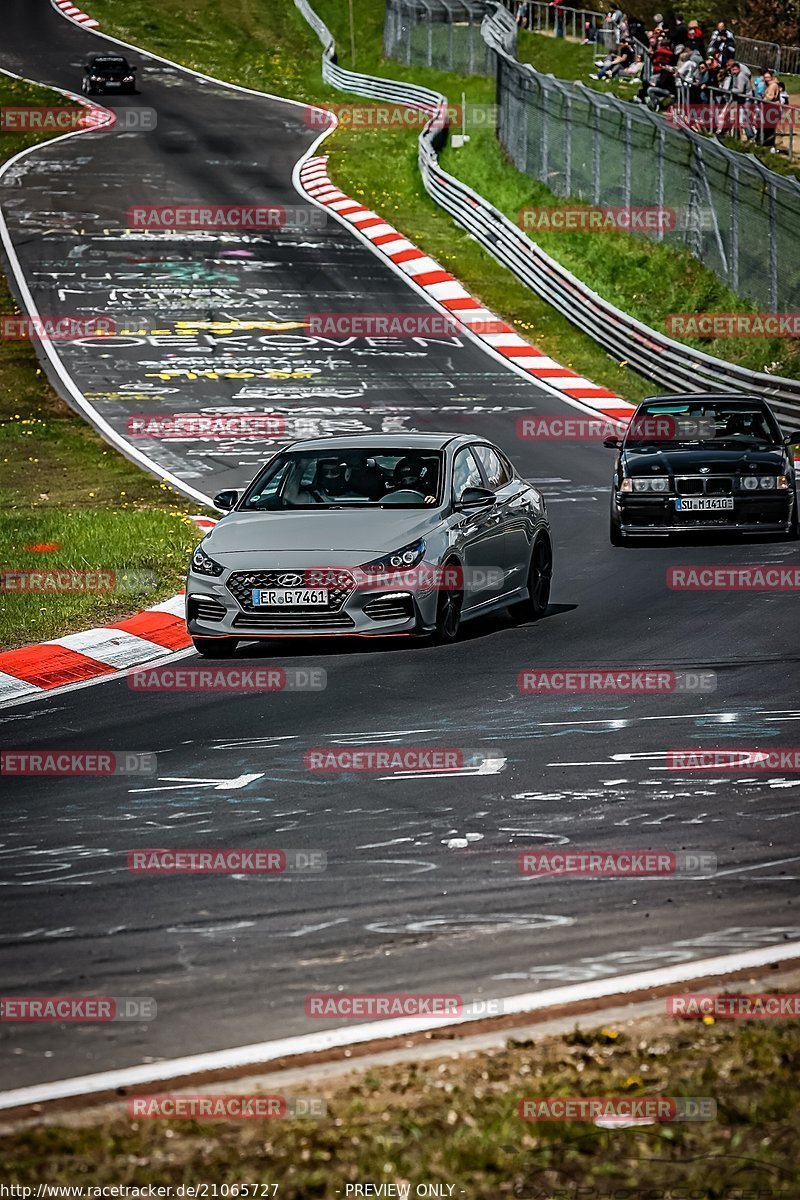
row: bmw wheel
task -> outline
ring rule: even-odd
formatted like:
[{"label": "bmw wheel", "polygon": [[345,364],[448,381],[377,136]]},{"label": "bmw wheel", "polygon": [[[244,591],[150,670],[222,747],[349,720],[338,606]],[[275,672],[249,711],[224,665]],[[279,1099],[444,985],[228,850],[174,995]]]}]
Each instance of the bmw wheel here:
[{"label": "bmw wheel", "polygon": [[[455,642],[458,638],[461,621],[461,612],[463,604],[463,591],[457,586],[447,586],[441,588],[437,602],[436,624],[433,636],[435,641],[440,644],[447,644]],[[457,564],[453,562],[445,563],[443,575],[447,576],[448,568],[456,568]]]},{"label": "bmw wheel", "polygon": [[232,657],[238,645],[238,639],[222,637],[217,638],[193,637],[192,641],[195,649],[202,657],[219,659]]},{"label": "bmw wheel", "polygon": [[519,621],[535,621],[544,616],[548,609],[552,579],[553,559],[551,543],[546,534],[540,534],[536,539],[532,549],[527,582],[528,597],[509,606],[509,612],[513,619]]}]

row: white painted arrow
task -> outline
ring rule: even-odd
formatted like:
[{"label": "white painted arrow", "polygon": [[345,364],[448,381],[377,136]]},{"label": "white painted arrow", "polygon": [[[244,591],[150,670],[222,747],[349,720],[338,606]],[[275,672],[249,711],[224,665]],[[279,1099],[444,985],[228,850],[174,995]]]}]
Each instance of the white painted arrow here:
[{"label": "white painted arrow", "polygon": [[128,789],[132,793],[141,793],[165,790],[178,790],[189,787],[202,788],[225,791],[230,790],[239,790],[256,780],[264,777],[264,773],[257,773],[253,774],[244,774],[232,779],[192,779],[185,777],[163,777],[168,786],[155,786],[144,788]]}]

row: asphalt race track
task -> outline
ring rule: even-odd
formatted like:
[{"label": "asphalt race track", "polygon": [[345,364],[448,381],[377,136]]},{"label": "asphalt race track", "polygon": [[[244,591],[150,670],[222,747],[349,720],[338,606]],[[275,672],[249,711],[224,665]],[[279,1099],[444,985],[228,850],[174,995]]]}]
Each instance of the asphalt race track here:
[{"label": "asphalt race track", "polygon": [[[86,133],[34,151],[0,180],[0,201],[29,286],[42,315],[110,313],[120,329],[162,330],[62,346],[63,363],[99,414],[125,437],[129,416],[144,412],[271,411],[286,415],[286,439],[335,431],[477,431],[504,447],[524,475],[542,486],[553,523],[556,567],[550,612],[540,624],[517,627],[503,617],[468,625],[459,644],[445,648],[395,641],[243,645],[239,662],[323,668],[327,690],[251,695],[133,691],[125,678],[2,710],[2,743],[6,747],[154,751],[159,757],[157,778],[4,779],[2,794],[0,971],[4,994],[90,994],[156,998],[159,1017],[149,1024],[0,1026],[7,1088],[312,1031],[303,1003],[307,991],[443,991],[471,997],[504,996],[800,938],[797,908],[799,775],[669,772],[664,755],[675,747],[797,746],[799,621],[792,592],[675,592],[666,587],[667,568],[685,564],[795,564],[799,545],[782,540],[611,548],[607,538],[611,454],[596,443],[524,442],[515,433],[519,415],[566,413],[565,404],[459,337],[393,347],[313,341],[295,327],[312,311],[431,311],[415,293],[337,222],[324,224],[292,187],[292,169],[318,136],[299,107],[228,89],[137,54],[141,95],[108,103],[156,109],[155,131]],[[46,0],[6,0],[0,66],[46,84],[77,90],[85,57],[105,44],[57,15]],[[665,879],[533,879],[516,871],[520,849],[565,846],[705,851],[718,856],[718,873]],[[249,239],[126,233],[128,207],[177,201],[279,204],[309,211],[308,226]],[[138,876],[127,869],[129,851],[158,847],[277,847],[325,851],[327,871],[279,877]],[[525,667],[594,665],[717,672],[713,695],[521,695],[516,678]],[[302,759],[307,748],[371,745],[461,748],[483,753],[484,766],[440,777],[310,774]],[[272,448],[268,443],[137,442],[156,463],[205,495],[245,482]],[[267,325],[233,339],[219,328],[232,319]]]}]

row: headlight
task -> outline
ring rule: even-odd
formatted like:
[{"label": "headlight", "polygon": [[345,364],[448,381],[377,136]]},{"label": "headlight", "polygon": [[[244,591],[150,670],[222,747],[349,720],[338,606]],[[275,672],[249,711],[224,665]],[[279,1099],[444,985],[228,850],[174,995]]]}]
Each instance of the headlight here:
[{"label": "headlight", "polygon": [[427,545],[423,538],[369,562],[360,568],[370,574],[378,574],[392,571],[408,569],[415,566],[423,559]]},{"label": "headlight", "polygon": [[225,568],[220,564],[208,556],[202,549],[202,545],[198,545],[193,553],[191,561],[192,570],[196,573],[201,575],[218,577],[222,574]]},{"label": "headlight", "polygon": [[665,477],[654,477],[650,478],[635,478],[630,481],[632,485],[632,489],[626,489],[623,484],[622,490],[631,490],[638,492],[664,493],[669,490],[669,480]]},{"label": "headlight", "polygon": [[787,476],[783,475],[778,476],[764,475],[750,475],[742,478],[741,483],[742,488],[749,491],[762,490],[770,491],[773,490],[789,490],[789,481]]},{"label": "headlight", "polygon": [[123,82],[126,83],[131,83],[135,80],[133,76],[127,76],[123,78]]}]

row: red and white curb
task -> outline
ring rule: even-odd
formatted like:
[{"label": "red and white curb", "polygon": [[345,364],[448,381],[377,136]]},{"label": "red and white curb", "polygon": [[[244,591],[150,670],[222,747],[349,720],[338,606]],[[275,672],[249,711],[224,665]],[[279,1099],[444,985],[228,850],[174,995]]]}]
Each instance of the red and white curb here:
[{"label": "red and white curb", "polygon": [[299,186],[312,199],[349,223],[431,299],[482,342],[534,379],[563,394],[565,398],[613,419],[628,421],[635,408],[613,392],[566,368],[524,339],[509,325],[474,298],[453,275],[421,250],[383,218],[333,185],[327,173],[327,156],[310,157],[301,165],[298,175]]},{"label": "red and white curb", "polygon": [[[61,687],[108,677],[186,649],[192,644],[184,620],[184,592],[112,624],[0,653],[0,704],[39,696]],[[214,518],[192,515],[191,520],[205,533],[217,523]]]},{"label": "red and white curb", "polygon": [[77,7],[69,0],[51,0],[54,6],[67,17],[86,28],[98,28],[100,23]]},{"label": "red and white curb", "polygon": [[190,643],[183,614],[184,595],[178,594],[163,602],[113,624],[9,651],[0,654],[0,702],[46,693],[55,688],[117,673],[188,647]]}]

